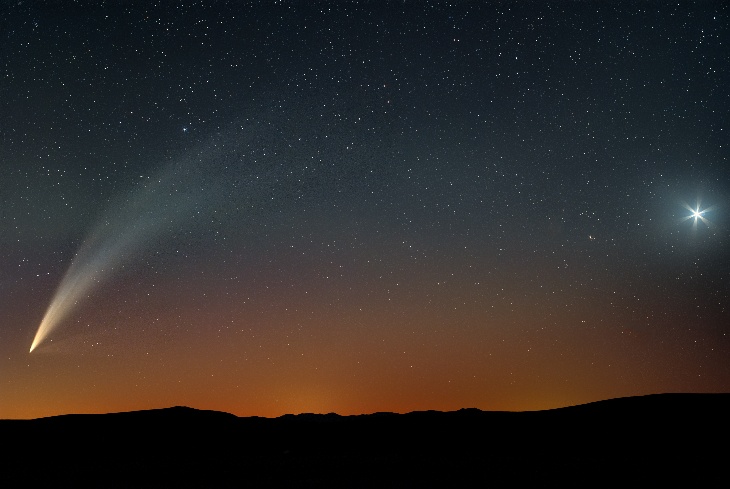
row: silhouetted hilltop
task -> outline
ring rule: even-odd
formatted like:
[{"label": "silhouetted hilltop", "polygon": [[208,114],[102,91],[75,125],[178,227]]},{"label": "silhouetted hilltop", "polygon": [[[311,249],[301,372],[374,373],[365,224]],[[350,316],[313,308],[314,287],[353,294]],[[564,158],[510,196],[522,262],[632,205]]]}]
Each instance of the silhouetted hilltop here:
[{"label": "silhouetted hilltop", "polygon": [[695,482],[719,474],[728,454],[722,446],[730,432],[726,418],[730,410],[730,394],[665,394],[602,401],[573,407],[531,412],[485,412],[474,408],[450,412],[423,411],[405,414],[379,413],[367,415],[308,414],[288,415],[277,418],[239,418],[231,414],[183,407],[101,415],[67,415],[31,420],[0,420],[0,437],[11,452],[2,458],[4,487],[36,487],[54,485],[81,487],[222,487],[259,486],[318,487],[434,487],[557,481],[564,485],[593,484],[595,480],[654,484],[661,480],[676,481],[681,475],[691,476]]}]

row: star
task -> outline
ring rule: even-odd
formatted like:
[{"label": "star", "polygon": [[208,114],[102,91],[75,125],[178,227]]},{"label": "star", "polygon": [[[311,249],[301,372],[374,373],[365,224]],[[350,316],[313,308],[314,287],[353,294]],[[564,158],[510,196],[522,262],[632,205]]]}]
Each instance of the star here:
[{"label": "star", "polygon": [[698,225],[698,221],[700,221],[709,227],[712,223],[710,220],[705,217],[705,214],[712,211],[715,207],[714,205],[706,208],[702,208],[700,199],[698,199],[695,208],[691,207],[689,204],[685,203],[682,204],[690,213],[681,219],[681,222],[692,220],[692,224],[693,230],[696,230]]}]

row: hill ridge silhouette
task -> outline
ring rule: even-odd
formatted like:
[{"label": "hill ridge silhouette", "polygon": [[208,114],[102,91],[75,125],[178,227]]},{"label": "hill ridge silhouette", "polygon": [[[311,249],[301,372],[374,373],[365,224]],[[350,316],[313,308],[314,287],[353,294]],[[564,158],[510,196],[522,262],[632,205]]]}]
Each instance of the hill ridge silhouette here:
[{"label": "hill ridge silhouette", "polygon": [[229,413],[180,406],[109,414],[74,414],[27,420],[0,420],[0,439],[12,450],[2,458],[4,487],[32,487],[71,482],[74,487],[280,487],[437,487],[474,485],[585,481],[627,484],[673,482],[684,473],[696,483],[720,473],[726,462],[727,450],[715,448],[730,435],[730,394],[661,394],[613,399],[543,411],[507,412],[466,408],[455,411],[421,411],[341,416],[335,413],[286,415],[277,418],[239,417]]},{"label": "hill ridge silhouette", "polygon": [[72,416],[76,417],[91,416],[96,417],[147,413],[151,415],[173,414],[178,415],[224,415],[241,419],[282,419],[313,417],[330,417],[347,418],[369,416],[382,416],[386,415],[401,416],[419,413],[438,413],[442,414],[470,412],[487,413],[508,413],[512,414],[527,413],[550,413],[568,410],[602,408],[609,405],[632,404],[632,409],[640,402],[652,401],[665,403],[671,399],[676,406],[676,401],[684,402],[688,401],[693,402],[702,398],[712,398],[713,403],[725,397],[730,398],[730,393],[656,393],[636,396],[628,396],[604,399],[578,404],[538,410],[513,411],[503,410],[483,410],[475,407],[461,408],[449,411],[433,410],[435,409],[409,411],[404,413],[381,411],[371,413],[349,414],[344,415],[335,412],[321,413],[306,412],[298,413],[288,413],[275,417],[253,416],[240,416],[224,411],[204,409],[183,405],[127,411],[119,411],[104,413],[68,413],[36,418],[19,420],[13,419],[0,419],[0,423],[8,421],[33,421],[45,419],[54,419]]}]

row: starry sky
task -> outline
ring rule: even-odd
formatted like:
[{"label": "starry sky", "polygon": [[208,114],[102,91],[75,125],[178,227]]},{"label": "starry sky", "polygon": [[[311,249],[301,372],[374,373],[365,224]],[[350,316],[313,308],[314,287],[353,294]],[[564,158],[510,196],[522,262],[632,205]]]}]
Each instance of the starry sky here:
[{"label": "starry sky", "polygon": [[[23,2],[2,2],[0,14],[0,418],[30,418],[68,413],[100,413],[183,405],[257,417],[306,412],[350,414],[437,409],[534,410],[653,392],[730,392],[730,115],[729,8],[722,2],[301,2]],[[28,350],[50,305],[67,289],[63,281],[86,284],[64,300],[65,313],[32,354]]]}]

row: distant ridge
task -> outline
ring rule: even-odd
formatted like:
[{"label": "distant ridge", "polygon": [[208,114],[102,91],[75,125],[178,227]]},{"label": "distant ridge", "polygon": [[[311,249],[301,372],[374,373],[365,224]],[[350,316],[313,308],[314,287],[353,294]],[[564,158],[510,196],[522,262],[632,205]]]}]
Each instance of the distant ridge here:
[{"label": "distant ridge", "polygon": [[79,414],[63,414],[40,418],[35,419],[30,421],[42,420],[79,418],[88,417],[101,417],[99,416],[112,417],[141,416],[156,417],[163,417],[177,419],[191,418],[197,416],[216,416],[232,418],[238,418],[237,416],[223,411],[208,410],[204,410],[186,406],[174,406],[172,407],[148,409],[144,410],[103,413]]},{"label": "distant ridge", "polygon": [[345,418],[375,416],[399,416],[428,413],[434,414],[463,413],[509,413],[513,414],[522,413],[549,413],[577,411],[579,410],[594,411],[625,409],[644,411],[660,407],[672,409],[697,409],[701,407],[713,410],[725,403],[730,403],[730,393],[659,393],[636,396],[630,396],[593,401],[581,404],[541,410],[519,411],[486,411],[476,408],[464,408],[454,411],[440,411],[434,410],[414,411],[406,413],[380,412],[365,414],[341,415],[333,412],[327,413],[309,413],[287,414],[274,418],[267,418],[256,416],[242,417],[223,411],[209,410],[180,405],[176,406],[141,410],[104,413],[82,414],[63,414],[28,420],[8,420],[0,419],[0,423],[11,421],[35,421],[45,419],[62,419],[72,417],[127,416],[157,416],[174,417],[217,416],[240,419],[290,419]]},{"label": "distant ridge", "polygon": [[35,487],[70,484],[74,487],[427,487],[528,483],[596,481],[635,485],[674,482],[684,475],[692,478],[694,484],[710,483],[727,464],[728,450],[722,445],[730,434],[730,394],[661,394],[615,399],[543,411],[517,412],[489,412],[471,408],[448,412],[418,411],[405,414],[379,413],[365,415],[309,414],[287,415],[276,418],[237,417],[231,414],[179,406],[141,411],[105,414],[67,415],[29,420],[0,420],[0,438],[6,448],[0,478],[3,487]]}]

